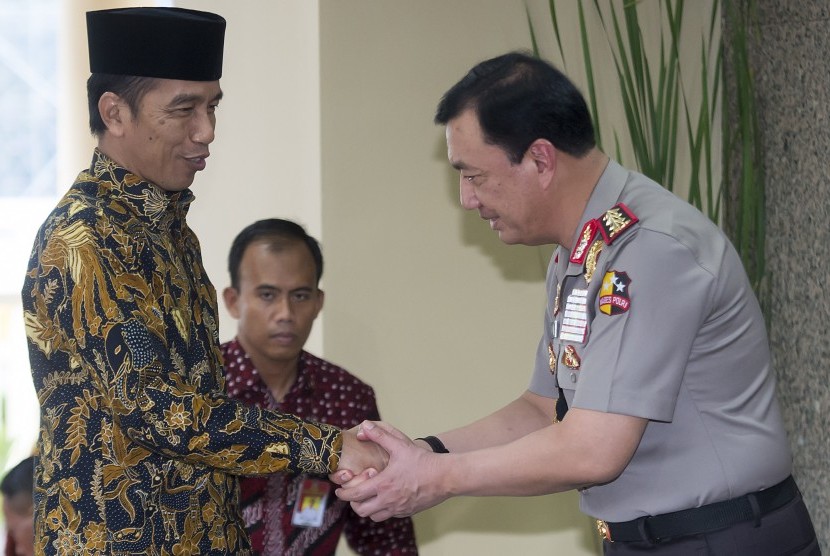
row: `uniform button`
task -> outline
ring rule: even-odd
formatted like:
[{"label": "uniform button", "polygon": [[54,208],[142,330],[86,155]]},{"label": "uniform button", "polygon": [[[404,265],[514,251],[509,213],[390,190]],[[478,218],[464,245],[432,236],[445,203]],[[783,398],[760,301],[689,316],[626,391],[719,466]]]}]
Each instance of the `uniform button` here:
[{"label": "uniform button", "polygon": [[572,383],[576,383],[577,381],[577,376],[575,372],[571,372],[569,376]]}]

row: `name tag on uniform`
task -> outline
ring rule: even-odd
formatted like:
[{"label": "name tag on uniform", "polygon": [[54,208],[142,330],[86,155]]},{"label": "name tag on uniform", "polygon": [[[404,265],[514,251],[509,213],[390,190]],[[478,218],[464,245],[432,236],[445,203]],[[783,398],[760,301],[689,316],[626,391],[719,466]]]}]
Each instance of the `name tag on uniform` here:
[{"label": "name tag on uniform", "polygon": [[323,521],[329,493],[331,485],[328,481],[308,478],[302,481],[298,494],[292,518],[292,524],[301,527],[320,527]]},{"label": "name tag on uniform", "polygon": [[587,327],[587,289],[574,289],[567,298],[562,323],[560,334],[560,339],[564,341],[568,341],[584,343]]}]

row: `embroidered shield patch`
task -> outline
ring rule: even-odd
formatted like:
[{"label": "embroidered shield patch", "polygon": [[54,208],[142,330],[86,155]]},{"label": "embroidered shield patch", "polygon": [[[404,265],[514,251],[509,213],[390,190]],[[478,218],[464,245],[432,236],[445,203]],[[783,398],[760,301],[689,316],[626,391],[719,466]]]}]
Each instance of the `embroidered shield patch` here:
[{"label": "embroidered shield patch", "polygon": [[605,273],[600,291],[599,304],[600,311],[608,315],[615,315],[623,313],[629,310],[631,302],[629,293],[629,287],[631,280],[625,272],[612,270]]}]

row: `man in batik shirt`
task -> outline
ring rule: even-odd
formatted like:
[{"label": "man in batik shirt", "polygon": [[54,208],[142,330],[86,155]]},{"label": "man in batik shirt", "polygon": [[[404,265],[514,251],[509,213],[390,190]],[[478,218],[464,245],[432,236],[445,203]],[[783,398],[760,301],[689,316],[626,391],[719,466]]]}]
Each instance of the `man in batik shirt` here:
[{"label": "man in batik shirt", "polygon": [[[379,420],[379,414],[373,389],[344,369],[303,350],[324,301],[324,292],[318,287],[323,271],[323,256],[318,242],[297,223],[281,219],[265,219],[251,224],[239,233],[232,244],[228,261],[231,283],[224,291],[224,300],[231,315],[238,320],[237,337],[221,346],[224,359],[226,383],[229,395],[248,404],[281,411],[342,428],[351,428],[368,419]],[[392,519],[379,523],[360,517],[334,495],[333,485],[324,478],[307,475],[293,476],[280,473],[264,477],[243,478],[241,484],[243,517],[255,552],[270,556],[332,556],[342,532],[354,551],[362,555],[417,555],[412,519]]]},{"label": "man in batik shirt", "polygon": [[90,169],[81,173],[37,234],[22,294],[32,373],[42,412],[35,480],[35,535],[38,554],[249,554],[250,548],[239,511],[237,475],[279,472],[326,474],[338,467],[342,447],[353,458],[359,442],[333,426],[304,422],[292,416],[254,408],[226,398],[218,341],[216,295],[202,265],[198,241],[184,219],[193,196],[189,189],[196,172],[203,169],[214,137],[215,109],[222,95],[220,87],[225,20],[215,14],[170,8],[137,8],[88,12],[91,77],[88,82],[91,131],[99,138]]}]

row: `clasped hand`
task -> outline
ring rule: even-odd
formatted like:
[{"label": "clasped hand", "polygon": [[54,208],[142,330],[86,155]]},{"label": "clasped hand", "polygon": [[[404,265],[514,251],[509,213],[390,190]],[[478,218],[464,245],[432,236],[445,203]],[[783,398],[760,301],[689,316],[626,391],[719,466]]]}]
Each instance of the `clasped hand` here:
[{"label": "clasped hand", "polygon": [[[329,478],[340,486],[335,493],[342,500],[350,502],[353,509],[358,515],[380,521],[393,517],[406,517],[433,506],[448,498],[440,488],[441,475],[438,469],[441,457],[428,450],[419,447],[408,437],[392,426],[382,422],[364,421],[361,425],[344,433],[344,441],[340,466]],[[353,443],[356,438],[359,443],[356,447]]]}]

